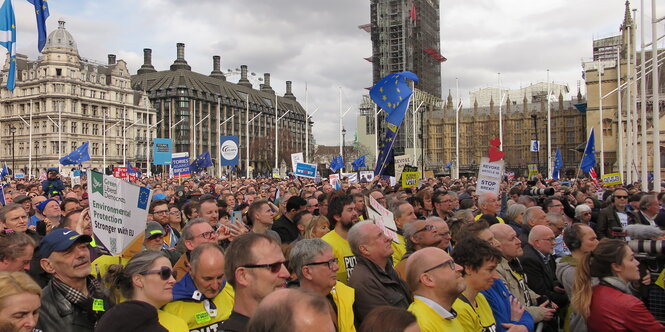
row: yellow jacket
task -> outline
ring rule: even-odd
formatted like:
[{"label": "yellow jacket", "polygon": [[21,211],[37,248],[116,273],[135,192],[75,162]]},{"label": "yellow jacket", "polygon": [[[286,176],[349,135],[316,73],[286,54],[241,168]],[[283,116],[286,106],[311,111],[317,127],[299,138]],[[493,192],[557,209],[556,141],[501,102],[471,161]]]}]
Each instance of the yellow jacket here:
[{"label": "yellow jacket", "polygon": [[219,329],[220,323],[229,317],[233,308],[235,292],[231,285],[227,283],[223,289],[213,300],[217,310],[217,316],[211,317],[206,311],[203,301],[187,300],[176,300],[169,303],[163,308],[163,310],[182,319],[186,324],[190,331],[215,331]]},{"label": "yellow jacket", "polygon": [[422,332],[465,332],[457,319],[445,319],[433,309],[421,300],[416,298],[413,303],[409,306],[408,311],[412,313],[416,316],[418,324]]},{"label": "yellow jacket", "polygon": [[189,331],[186,323],[182,319],[162,310],[158,310],[158,320],[160,324],[170,332],[185,332]]},{"label": "yellow jacket", "polygon": [[391,242],[391,247],[393,248],[394,252],[392,255],[393,263],[393,267],[397,265],[402,259],[402,258],[406,252],[406,248],[404,236],[397,234],[397,238],[398,238],[400,242],[399,244],[395,242]]},{"label": "yellow jacket", "polygon": [[333,289],[331,290],[331,294],[337,307],[338,329],[339,332],[355,332],[353,306],[355,299],[355,290],[352,288],[338,281]]}]

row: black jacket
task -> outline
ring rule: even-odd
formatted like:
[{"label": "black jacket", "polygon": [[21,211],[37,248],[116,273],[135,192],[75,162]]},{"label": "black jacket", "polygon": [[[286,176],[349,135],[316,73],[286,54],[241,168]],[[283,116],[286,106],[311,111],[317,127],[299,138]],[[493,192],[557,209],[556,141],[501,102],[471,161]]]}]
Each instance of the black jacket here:
[{"label": "black jacket", "polygon": [[297,239],[300,234],[296,223],[295,223],[289,219],[283,214],[278,220],[273,223],[272,230],[275,231],[280,236],[282,244],[287,244],[292,242]]},{"label": "black jacket", "polygon": [[159,323],[157,310],[151,305],[145,302],[139,301],[129,300],[115,306],[106,314],[101,318],[95,329],[96,332],[136,331],[153,332],[168,332],[168,330]]},{"label": "black jacket", "polygon": [[91,298],[87,301],[78,305],[73,304],[67,300],[61,292],[53,287],[52,279],[43,290],[42,295],[40,313],[37,328],[46,331],[90,332],[94,331],[97,321],[104,313],[112,307],[114,303],[106,293],[98,292],[92,295],[94,299],[103,299],[105,311],[93,311],[93,299]]},{"label": "black jacket", "polygon": [[[615,206],[612,204],[604,208],[600,212],[597,222],[597,234],[600,239],[605,237],[614,238],[611,234],[612,228],[618,228],[622,227]],[[633,224],[637,223],[635,215],[626,210],[625,211],[628,217],[628,224]]]},{"label": "black jacket", "polygon": [[545,264],[539,253],[530,243],[524,246],[524,254],[519,258],[527,278],[527,284],[529,288],[538,294],[546,296],[562,308],[568,304],[569,300],[566,294],[554,291],[555,286],[562,287],[556,278],[556,262],[553,256],[550,257],[548,264]]}]

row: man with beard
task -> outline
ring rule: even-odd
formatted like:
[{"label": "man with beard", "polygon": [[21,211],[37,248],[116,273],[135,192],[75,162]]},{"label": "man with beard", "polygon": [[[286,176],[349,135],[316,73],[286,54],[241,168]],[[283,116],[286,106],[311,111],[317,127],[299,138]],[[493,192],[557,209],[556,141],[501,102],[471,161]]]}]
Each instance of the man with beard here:
[{"label": "man with beard", "polygon": [[349,286],[355,289],[357,296],[353,306],[356,319],[359,325],[371,310],[377,307],[385,305],[399,307],[406,309],[413,300],[405,282],[401,279],[393,267],[390,259],[393,252],[391,245],[392,240],[384,234],[383,230],[371,221],[363,221],[353,226],[348,233],[348,242],[357,261],[349,280]]},{"label": "man with beard", "polygon": [[462,275],[463,268],[459,265],[442,249],[432,247],[428,247],[415,252],[410,258],[406,266],[407,274],[407,282],[414,295],[414,301],[407,309],[416,316],[421,331],[426,332],[446,331],[451,332],[462,332],[463,328],[457,319],[455,312],[452,308],[454,302],[465,289],[466,285]]},{"label": "man with beard", "polygon": [[347,238],[348,232],[351,228],[358,220],[358,215],[354,205],[353,198],[348,195],[340,195],[331,199],[328,208],[328,218],[333,229],[321,238],[331,245],[335,256],[338,260],[340,264],[340,268],[337,272],[337,280],[346,284],[356,262],[356,258],[349,245]]},{"label": "man with beard", "polygon": [[54,230],[45,237],[40,244],[41,267],[53,277],[44,289],[42,294],[40,316],[37,326],[38,329],[48,331],[93,331],[96,323],[106,311],[114,305],[107,292],[90,274],[90,253],[87,244],[92,240],[90,236],[79,234],[75,231],[64,228],[59,228]]}]

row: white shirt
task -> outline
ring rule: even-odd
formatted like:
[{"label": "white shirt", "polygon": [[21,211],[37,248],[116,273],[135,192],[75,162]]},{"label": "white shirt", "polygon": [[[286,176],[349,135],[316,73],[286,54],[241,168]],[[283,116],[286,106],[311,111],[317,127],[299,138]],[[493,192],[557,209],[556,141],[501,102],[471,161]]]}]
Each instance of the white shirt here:
[{"label": "white shirt", "polygon": [[455,318],[457,314],[451,307],[452,313],[448,311],[440,305],[434,301],[422,296],[415,296],[413,297],[419,299],[422,301],[436,312],[442,317],[445,319],[451,320]]}]

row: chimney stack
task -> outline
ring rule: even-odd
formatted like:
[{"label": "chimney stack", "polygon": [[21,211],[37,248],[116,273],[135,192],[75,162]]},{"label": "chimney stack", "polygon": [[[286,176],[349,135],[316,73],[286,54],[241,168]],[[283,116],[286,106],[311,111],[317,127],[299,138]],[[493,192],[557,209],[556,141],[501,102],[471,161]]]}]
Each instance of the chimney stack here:
[{"label": "chimney stack", "polygon": [[241,77],[238,83],[238,85],[244,86],[250,88],[252,88],[252,84],[251,83],[248,79],[247,74],[248,74],[247,65],[241,65]]},{"label": "chimney stack", "polygon": [[285,98],[290,99],[295,101],[296,99],[295,95],[292,92],[292,81],[286,81],[286,92],[284,96]]},{"label": "chimney stack", "polygon": [[273,89],[271,88],[270,83],[270,73],[264,73],[264,82],[265,83],[261,84],[261,91],[268,92],[273,94],[275,93]]},{"label": "chimney stack", "polygon": [[177,48],[177,57],[173,64],[170,66],[170,70],[174,71],[180,69],[191,70],[191,66],[188,65],[185,59],[185,54],[184,56],[185,48],[185,44],[183,43],[178,43],[176,44]]},{"label": "chimney stack", "polygon": [[155,69],[151,63],[151,58],[152,50],[149,48],[144,48],[144,62],[143,64],[137,72],[138,75],[147,73],[156,72],[156,70]]},{"label": "chimney stack", "polygon": [[213,70],[209,76],[215,78],[220,79],[224,81],[226,81],[226,77],[220,69],[220,61],[221,57],[217,55],[216,55],[214,56],[213,57]]},{"label": "chimney stack", "polygon": [[116,55],[112,54],[108,54],[108,65],[112,65],[116,64]]}]

